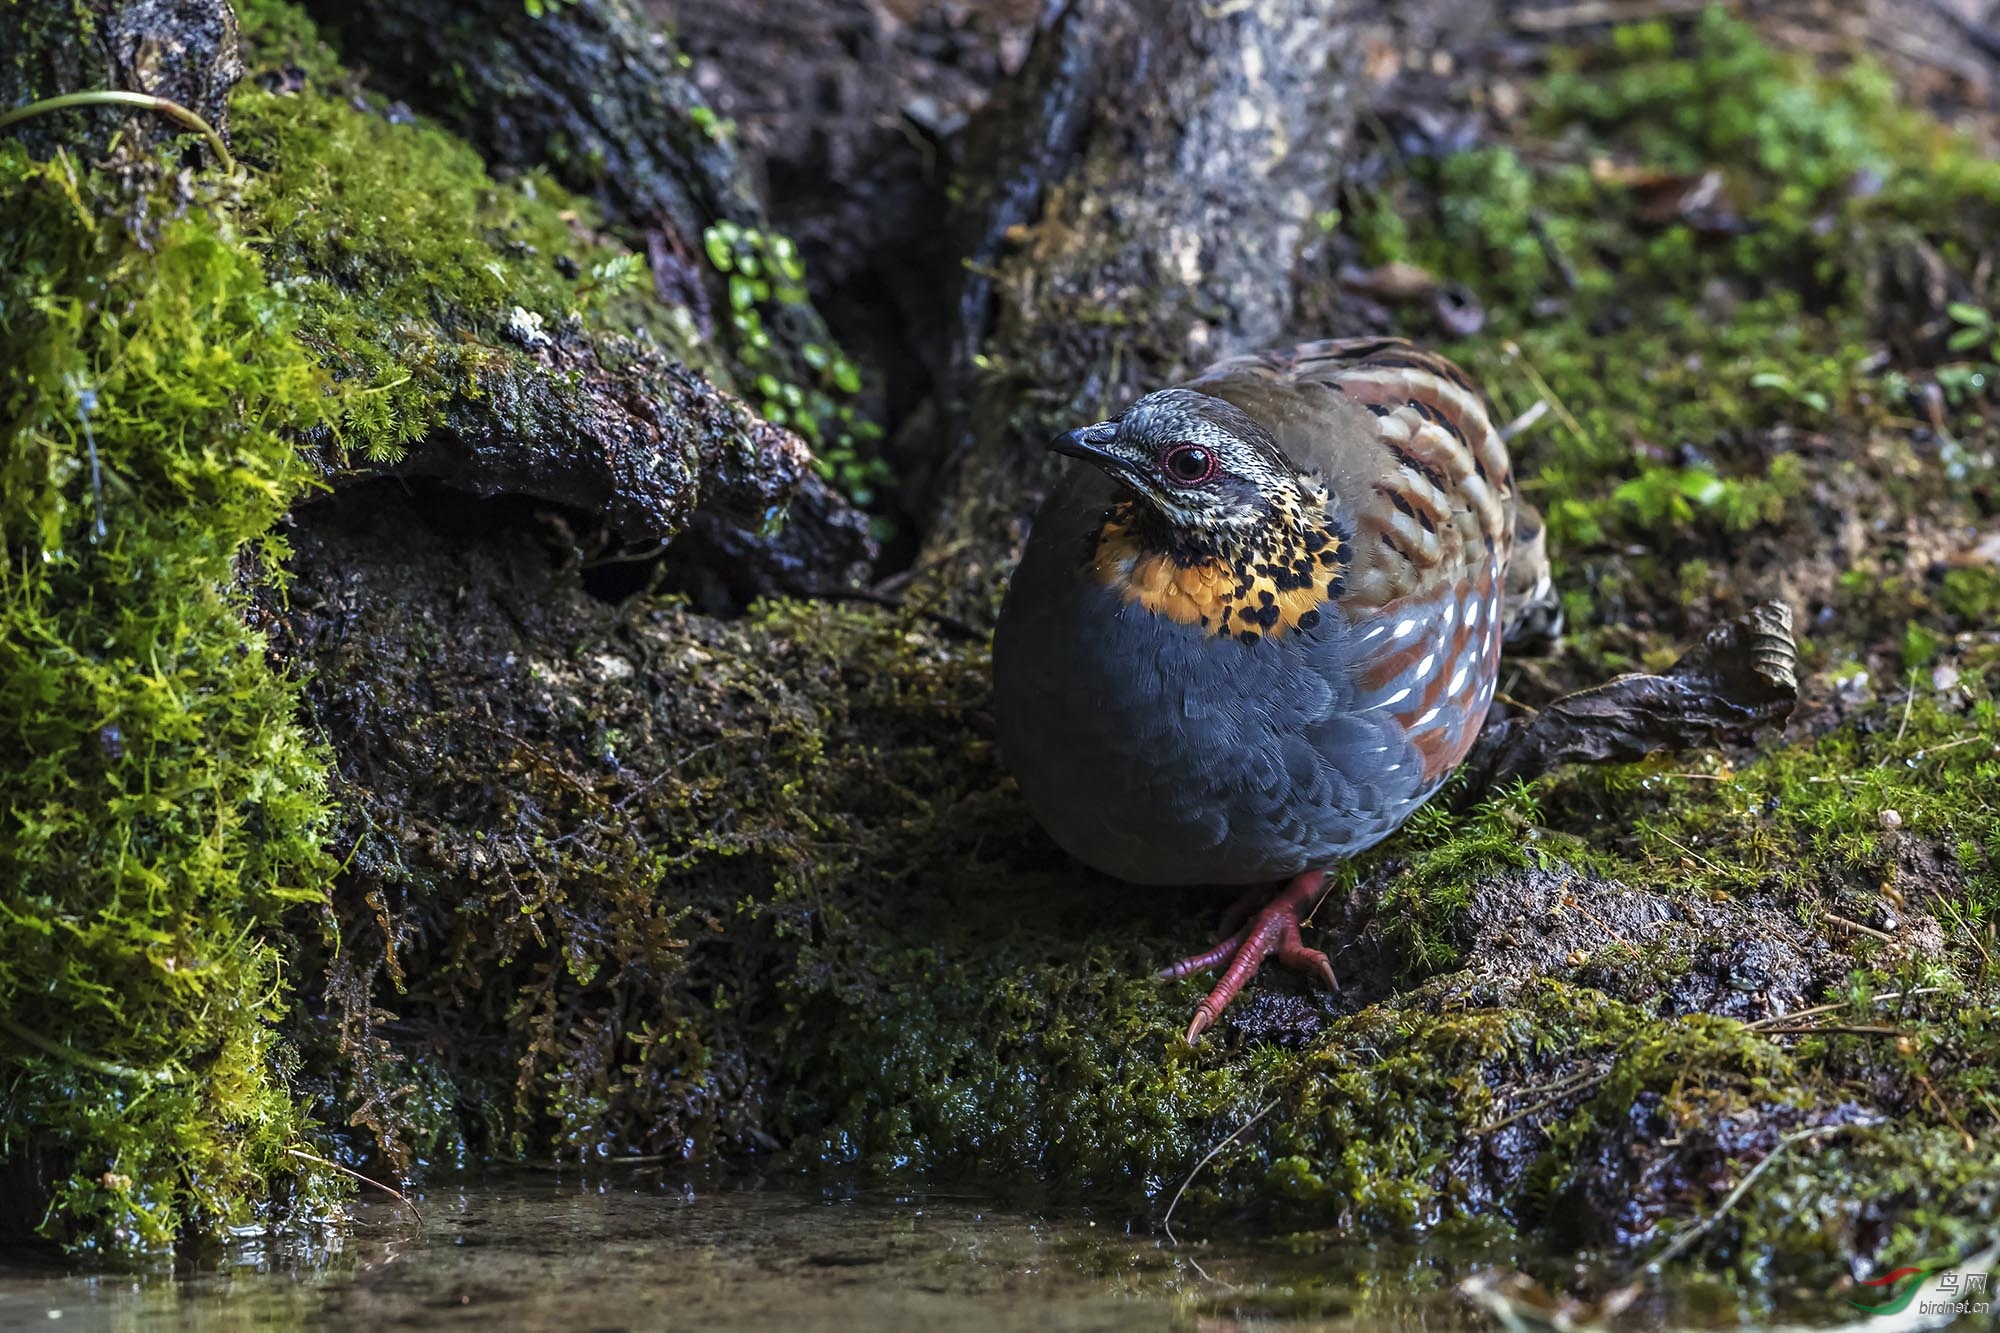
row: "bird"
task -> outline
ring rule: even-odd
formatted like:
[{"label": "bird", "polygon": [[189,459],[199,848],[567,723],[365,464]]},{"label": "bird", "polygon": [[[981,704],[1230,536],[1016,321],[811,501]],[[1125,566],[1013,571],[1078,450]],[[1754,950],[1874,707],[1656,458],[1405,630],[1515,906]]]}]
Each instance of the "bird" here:
[{"label": "bird", "polygon": [[994,726],[1001,756],[1042,828],[1070,855],[1104,874],[1139,885],[1249,887],[1254,911],[1217,943],[1160,971],[1167,980],[1222,969],[1185,1033],[1193,1045],[1274,953],[1280,964],[1338,989],[1331,961],[1300,934],[1334,867],[1388,837],[1437,792],[1472,747],[1495,695],[1503,642],[1511,625],[1559,629],[1542,519],[1520,496],[1507,448],[1476,385],[1449,359],[1396,337],[1315,341],[1221,360],[1186,381],[1142,395],[1116,416],[1065,432],[1050,447],[1073,460],[1044,498],[1004,598],[993,641]]}]

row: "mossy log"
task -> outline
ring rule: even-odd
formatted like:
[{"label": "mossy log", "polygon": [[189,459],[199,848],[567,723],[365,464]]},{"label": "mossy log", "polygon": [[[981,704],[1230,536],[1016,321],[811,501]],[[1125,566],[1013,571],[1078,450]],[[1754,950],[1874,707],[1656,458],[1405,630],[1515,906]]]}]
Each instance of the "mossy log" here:
[{"label": "mossy log", "polygon": [[349,61],[369,68],[371,81],[462,134],[496,168],[541,170],[597,204],[607,224],[648,257],[659,301],[682,310],[707,347],[709,370],[759,405],[765,417],[796,428],[828,457],[852,453],[859,420],[844,401],[859,385],[807,293],[791,240],[773,234],[723,124],[696,88],[685,57],[627,0],[563,0],[543,6],[503,0],[329,0],[304,6],[339,40]]}]

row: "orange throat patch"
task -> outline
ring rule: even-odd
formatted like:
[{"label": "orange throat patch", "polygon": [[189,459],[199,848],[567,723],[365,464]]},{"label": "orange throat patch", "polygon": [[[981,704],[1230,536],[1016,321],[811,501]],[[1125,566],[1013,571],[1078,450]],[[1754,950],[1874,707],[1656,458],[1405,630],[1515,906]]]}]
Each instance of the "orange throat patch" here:
[{"label": "orange throat patch", "polygon": [[1243,536],[1240,545],[1215,553],[1189,556],[1144,541],[1136,500],[1111,506],[1095,538],[1086,568],[1097,581],[1120,592],[1125,602],[1183,624],[1249,644],[1317,626],[1329,603],[1341,595],[1351,551],[1348,543],[1325,523],[1277,520]]}]

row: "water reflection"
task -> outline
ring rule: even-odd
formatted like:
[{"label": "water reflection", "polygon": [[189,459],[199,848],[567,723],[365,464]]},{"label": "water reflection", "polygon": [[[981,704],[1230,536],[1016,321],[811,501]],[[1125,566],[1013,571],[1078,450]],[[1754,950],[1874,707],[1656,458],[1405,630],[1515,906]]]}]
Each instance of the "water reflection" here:
[{"label": "water reflection", "polygon": [[1431,1254],[1363,1255],[1325,1251],[1301,1240],[1171,1244],[1147,1232],[1090,1214],[1037,1215],[953,1197],[825,1196],[770,1188],[713,1190],[628,1176],[592,1182],[533,1176],[431,1189],[419,1197],[424,1227],[387,1197],[365,1199],[341,1231],[309,1242],[249,1242],[207,1271],[152,1277],[77,1275],[0,1264],[0,1329],[79,1330],[498,1327],[583,1333],[598,1329],[996,1329],[1113,1330],[1168,1327],[1223,1329],[1281,1323],[1287,1328],[1454,1330],[1479,1326],[1449,1288],[1464,1268]]}]

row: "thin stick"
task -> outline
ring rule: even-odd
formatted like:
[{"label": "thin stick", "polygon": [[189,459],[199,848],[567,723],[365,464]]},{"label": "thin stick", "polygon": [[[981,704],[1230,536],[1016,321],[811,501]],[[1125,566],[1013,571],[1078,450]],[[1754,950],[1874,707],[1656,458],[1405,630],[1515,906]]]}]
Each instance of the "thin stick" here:
[{"label": "thin stick", "polygon": [[1983,962],[1990,968],[1993,964],[1994,960],[1973,924],[1965,919],[1956,905],[1933,888],[1932,896],[1961,932],[1964,938],[1970,942],[1979,953]]},{"label": "thin stick", "polygon": [[1976,1152],[1977,1143],[1974,1137],[1966,1128],[1927,1075],[1921,1071],[1912,1071],[1948,1123],[1961,1135],[1968,1153]]},{"label": "thin stick", "polygon": [[1545,1084],[1508,1094],[1503,1100],[1511,1103],[1522,1098],[1564,1094],[1575,1085],[1587,1084],[1605,1077],[1609,1070],[1603,1069],[1587,1069],[1565,1075]]},{"label": "thin stick", "polygon": [[910,606],[900,598],[879,589],[860,589],[833,587],[817,587],[804,591],[803,596],[815,600],[853,601],[911,613],[927,620],[954,637],[970,641],[981,639],[985,635],[968,622],[952,615],[927,608]]},{"label": "thin stick", "polygon": [[1896,937],[1880,930],[1852,920],[1829,911],[1826,915],[1828,919],[1851,930],[1869,935],[1886,942],[1895,943]]},{"label": "thin stick", "polygon": [[197,112],[166,99],[146,94],[117,90],[92,90],[61,95],[35,101],[0,115],[0,130],[24,119],[55,110],[102,105],[123,105],[156,111],[180,122],[206,138],[226,173],[234,174],[238,167],[220,133]]},{"label": "thin stick", "polygon": [[1632,21],[1699,12],[1706,7],[1707,0],[1582,0],[1582,2],[1548,9],[1523,11],[1512,14],[1509,21],[1517,28],[1533,33],[1551,33],[1579,27]]},{"label": "thin stick", "polygon": [[1607,933],[1615,942],[1624,947],[1635,956],[1640,956],[1640,951],[1628,941],[1623,938],[1611,925],[1582,905],[1573,893],[1566,892],[1563,897],[1564,904],[1578,912]]},{"label": "thin stick", "polygon": [[0,1014],[0,1029],[52,1056],[103,1076],[124,1080],[169,1084],[176,1082],[176,1075],[168,1070],[150,1070],[108,1061],[92,1056],[52,1039],[5,1016]]},{"label": "thin stick", "polygon": [[1724,873],[1719,866],[1667,834],[1663,830],[1654,829],[1653,831],[1683,853],[1699,861],[1713,872],[1719,875]]},{"label": "thin stick", "polygon": [[1808,1024],[1796,1027],[1776,1027],[1763,1030],[1764,1035],[1775,1036],[1791,1035],[1842,1034],[1880,1036],[1907,1036],[1906,1030],[1884,1025],[1834,1024]]},{"label": "thin stick", "polygon": [[1900,745],[1906,732],[1913,708],[1916,691],[1916,675],[1913,670],[1910,678],[1910,682],[1906,699],[1906,706],[1895,739],[1894,744]]},{"label": "thin stick", "polygon": [[1186,1189],[1207,1164],[1215,1158],[1222,1150],[1241,1137],[1278,1105],[1281,1098],[1274,1097],[1231,1134],[1208,1151],[1195,1165],[1176,1191],[1162,1220],[1162,1227],[1170,1242],[1178,1249],[1179,1243],[1171,1229],[1171,1218]]},{"label": "thin stick", "polygon": [[1709,1232],[1740,1201],[1757,1179],[1795,1143],[1844,1131],[1848,1125],[1818,1127],[1783,1136],[1776,1147],[1757,1164],[1731,1192],[1714,1212],[1678,1237],[1644,1267],[1648,1271],[1657,1273],[1670,1261],[1683,1253]]},{"label": "thin stick", "polygon": [[[1832,1012],[1847,1007],[1849,1002],[1845,1000],[1827,1003],[1786,1014],[1753,1021],[1745,1025],[1750,1030],[1760,1030],[1779,1025],[1793,1024],[1820,1014]],[[1945,987],[1934,986],[1916,988],[1906,991],[1895,991],[1883,992],[1870,998],[1876,1003],[1885,1003],[1900,999],[1944,992]]]},{"label": "thin stick", "polygon": [[1911,759],[1920,760],[1951,749],[1983,739],[1980,735],[1974,734],[1955,739],[1939,745],[1919,749],[1914,755],[1910,756]]},{"label": "thin stick", "polygon": [[420,1230],[424,1227],[424,1217],[416,1204],[400,1191],[388,1185],[365,1176],[343,1165],[294,1147],[286,1149],[289,1155],[339,1172],[357,1181],[388,1193],[405,1206],[416,1219]]},{"label": "thin stick", "polygon": [[1541,420],[1549,411],[1548,399],[1539,398],[1532,406],[1505,425],[1499,428],[1498,434],[1503,442],[1509,442]]},{"label": "thin stick", "polygon": [[1541,398],[1546,401],[1579,443],[1587,443],[1587,437],[1580,424],[1563,403],[1560,398],[1527,358],[1518,345],[1510,340],[1502,342],[1502,351],[1509,358],[1517,362]]},{"label": "thin stick", "polygon": [[1473,1127],[1469,1132],[1472,1137],[1483,1137],[1540,1112],[1552,1108],[1566,1098],[1589,1091],[1608,1079],[1612,1071],[1607,1070],[1585,1076],[1571,1085],[1559,1087],[1544,1099],[1531,1104],[1497,1121]]}]

